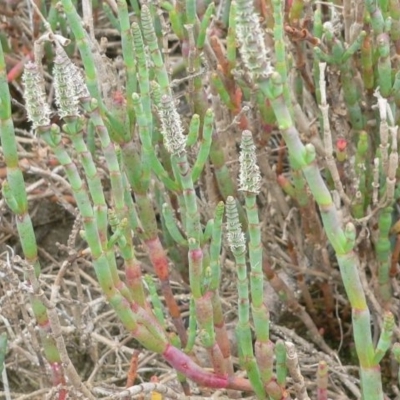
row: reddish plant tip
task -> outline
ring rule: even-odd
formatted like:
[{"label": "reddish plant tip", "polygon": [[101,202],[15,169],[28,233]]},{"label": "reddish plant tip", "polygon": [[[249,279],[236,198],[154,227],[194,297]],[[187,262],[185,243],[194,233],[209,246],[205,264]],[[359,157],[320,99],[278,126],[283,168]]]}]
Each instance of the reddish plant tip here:
[{"label": "reddish plant tip", "polygon": [[112,97],[113,103],[115,106],[125,106],[126,104],[126,100],[124,95],[122,91],[118,90],[117,90],[112,93]]},{"label": "reddish plant tip", "polygon": [[336,143],[336,145],[337,151],[342,152],[344,152],[346,150],[347,146],[348,143],[346,139],[342,138],[339,138]]},{"label": "reddish plant tip", "polygon": [[276,179],[277,179],[278,184],[282,186],[288,184],[288,180],[284,175],[280,174],[281,175],[278,175]]},{"label": "reddish plant tip", "polygon": [[189,255],[190,253],[190,260],[191,258],[193,262],[201,260],[203,256],[203,253],[201,249],[192,249],[194,250],[190,250]]}]

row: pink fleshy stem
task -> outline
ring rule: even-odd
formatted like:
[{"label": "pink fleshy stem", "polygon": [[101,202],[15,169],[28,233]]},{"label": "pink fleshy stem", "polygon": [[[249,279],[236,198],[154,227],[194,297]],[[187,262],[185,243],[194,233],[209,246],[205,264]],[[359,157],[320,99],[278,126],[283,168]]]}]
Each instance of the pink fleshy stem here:
[{"label": "pink fleshy stem", "polygon": [[191,380],[204,387],[220,389],[229,389],[252,392],[253,391],[249,381],[245,379],[237,377],[231,377],[218,375],[211,373],[205,371],[200,367],[187,355],[180,350],[168,344],[165,351],[162,354],[164,358],[176,371],[180,372]]},{"label": "pink fleshy stem", "polygon": [[66,385],[66,383],[62,367],[60,363],[56,362],[50,364],[51,369],[52,373],[52,382],[54,387],[61,385],[61,387],[58,392],[58,400],[65,400],[67,397],[68,391],[64,388],[62,387]]},{"label": "pink fleshy stem", "polygon": [[183,347],[185,347],[187,343],[187,335],[180,312],[179,307],[172,292],[169,279],[170,279],[168,261],[166,254],[158,237],[155,237],[144,241],[148,251],[149,256],[155,272],[161,283],[161,287],[165,300],[166,304]]}]

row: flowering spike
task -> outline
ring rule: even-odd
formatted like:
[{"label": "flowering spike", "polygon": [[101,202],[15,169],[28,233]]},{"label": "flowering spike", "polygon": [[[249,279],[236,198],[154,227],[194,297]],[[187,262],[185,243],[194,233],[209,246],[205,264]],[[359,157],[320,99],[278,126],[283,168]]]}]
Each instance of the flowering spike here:
[{"label": "flowering spike", "polygon": [[56,102],[59,112],[60,117],[63,118],[67,116],[79,116],[79,99],[90,97],[89,93],[80,70],[76,65],[72,63],[62,48],[57,48],[57,54],[54,61],[54,79]]},{"label": "flowering spike", "polygon": [[183,130],[181,121],[180,116],[177,111],[174,104],[173,100],[167,95],[163,95],[161,99],[160,110],[160,116],[162,127],[162,133],[164,138],[164,142],[165,146],[170,153],[179,157],[185,152],[186,142],[185,136],[183,134]]},{"label": "flowering spike", "polygon": [[54,81],[56,102],[60,118],[63,118],[67,116],[79,116],[79,102],[75,92],[74,87],[71,83],[71,77],[73,73],[69,66],[63,63],[61,57],[56,56],[54,62]]},{"label": "flowering spike", "polygon": [[232,252],[236,254],[244,253],[246,251],[245,238],[244,234],[242,230],[241,225],[239,221],[238,213],[235,201],[233,197],[229,196],[227,199],[226,204],[227,228],[227,236],[228,242]]},{"label": "flowering spike", "polygon": [[268,78],[272,70],[270,59],[265,45],[263,32],[260,25],[259,19],[251,2],[244,0],[237,0],[236,21],[236,32],[239,44],[239,50],[246,68],[249,70],[253,80],[256,81]]},{"label": "flowering spike", "polygon": [[33,122],[33,127],[34,129],[40,126],[50,125],[50,108],[46,101],[45,84],[43,76],[37,64],[32,62],[28,62],[25,67],[23,76],[23,80],[25,87],[25,91],[24,95],[27,109],[28,119]]},{"label": "flowering spike", "polygon": [[259,168],[257,164],[256,153],[255,155],[256,148],[253,141],[252,135],[250,131],[247,130],[242,133],[241,149],[241,153],[239,159],[240,164],[239,185],[239,190],[246,191],[251,193],[258,194],[260,190],[261,186],[261,177]]}]

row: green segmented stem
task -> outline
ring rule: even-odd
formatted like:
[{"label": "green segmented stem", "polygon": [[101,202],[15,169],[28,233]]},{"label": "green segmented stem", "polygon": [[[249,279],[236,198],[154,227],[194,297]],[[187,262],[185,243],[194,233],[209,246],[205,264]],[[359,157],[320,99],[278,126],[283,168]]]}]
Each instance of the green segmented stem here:
[{"label": "green segmented stem", "polygon": [[226,202],[226,211],[227,223],[228,241],[235,260],[237,275],[238,303],[238,316],[239,320],[236,331],[240,353],[240,359],[241,363],[246,370],[250,381],[256,394],[259,399],[265,399],[266,395],[264,387],[262,383],[260,373],[254,356],[252,343],[250,323],[250,317],[249,284],[247,275],[246,258],[246,248],[244,236],[240,225],[235,201],[233,197],[229,196]]},{"label": "green segmented stem", "polygon": [[233,2],[229,10],[229,22],[228,33],[226,39],[226,59],[228,62],[228,72],[230,75],[232,71],[236,66],[236,53],[237,49],[236,40],[236,4],[237,3]]},{"label": "green segmented stem", "polygon": [[141,31],[138,24],[134,22],[132,25],[133,41],[138,72],[139,81],[140,95],[144,113],[145,113],[149,126],[150,132],[152,128],[151,107],[150,90],[149,71],[148,71],[146,58],[143,39]]},{"label": "green segmented stem", "polygon": [[[235,187],[230,175],[222,148],[221,144],[218,138],[217,132],[214,132],[212,138],[209,156],[214,168],[214,174],[216,178],[220,194],[225,201],[228,196],[233,196],[235,193]],[[205,115],[207,107],[204,96],[202,95],[195,98],[195,108],[200,111],[199,113],[201,120]],[[240,206],[239,206],[241,221],[245,224],[244,212]],[[231,51],[232,49],[231,55],[233,54],[235,45],[235,38],[233,36],[230,43],[232,44]],[[198,81],[200,85],[202,85],[200,77]]]},{"label": "green segmented stem", "polygon": [[273,112],[272,108],[269,103],[270,102],[266,100],[265,96],[261,91],[257,91],[256,96],[256,100],[257,106],[260,112],[261,118],[264,124],[264,130],[268,133],[272,132],[272,130],[276,122],[274,113]]},{"label": "green segmented stem", "polygon": [[7,351],[7,347],[8,339],[7,334],[8,333],[4,332],[0,335],[0,375],[1,377],[5,366],[5,359]]},{"label": "green segmented stem", "polygon": [[99,136],[102,148],[110,174],[110,178],[114,203],[117,214],[120,219],[126,216],[126,205],[124,195],[124,187],[122,175],[118,159],[117,151],[113,142],[111,142],[107,128],[104,124],[98,108],[98,102],[94,99],[81,99],[81,102],[85,110],[87,111],[94,126],[97,134]]},{"label": "green segmented stem", "polygon": [[157,319],[160,325],[163,329],[165,332],[166,328],[166,325],[164,316],[162,303],[157,293],[157,290],[152,278],[149,274],[144,277],[145,282],[147,285],[151,300],[152,306],[152,311]]},{"label": "green segmented stem", "polygon": [[63,131],[69,136],[75,149],[80,157],[81,162],[85,172],[85,176],[94,206],[94,211],[98,233],[102,244],[103,249],[107,249],[107,229],[108,225],[107,214],[107,207],[102,186],[101,180],[94,162],[83,138],[83,131],[85,122],[83,117],[74,117],[73,116],[64,118],[66,123],[63,127]]},{"label": "green segmented stem", "polygon": [[260,224],[256,202],[256,197],[260,189],[261,178],[259,169],[257,165],[255,147],[250,131],[243,131],[242,135],[240,160],[240,188],[244,193],[248,223],[249,243],[249,255],[251,271],[250,275],[251,307],[256,337],[255,348],[255,357],[260,373],[261,379],[268,394],[273,399],[282,399],[282,393],[281,389],[273,379],[273,360],[274,356],[273,345],[269,337],[269,312],[263,300],[264,296],[264,280],[262,268],[262,254],[261,233]]},{"label": "green segmented stem", "polygon": [[354,79],[352,70],[352,65],[350,59],[361,46],[363,37],[367,34],[362,30],[357,38],[346,50],[343,54],[339,65],[344,93],[344,98],[349,110],[349,115],[351,119],[354,129],[360,131],[363,127],[365,122],[360,108],[359,101],[361,96],[357,87],[354,83]]},{"label": "green segmented stem", "polygon": [[[397,110],[400,106],[400,72],[397,72],[394,77],[394,82],[393,84],[392,93],[394,100],[395,106],[396,104]],[[398,126],[399,117],[397,117],[396,123]]]},{"label": "green segmented stem", "polygon": [[[94,162],[83,138],[83,126],[84,122],[81,118],[73,117],[65,117],[66,124],[62,127],[72,140],[73,145],[80,157],[81,162],[85,172],[85,176],[93,203],[94,215],[96,222],[96,227],[101,245],[102,251],[104,251],[108,260],[111,276],[112,274],[114,286],[129,300],[132,300],[132,293],[119,278],[116,262],[113,250],[109,245],[107,236],[108,222],[107,207],[102,186],[101,180]],[[128,257],[128,261],[132,259],[131,255],[127,256],[127,249],[131,241],[126,227],[124,230],[126,233],[124,244],[121,249],[124,255]],[[136,297],[142,302],[139,304],[144,305],[144,297],[143,290],[140,291],[141,283],[140,283]],[[118,204],[121,208],[121,201],[123,201],[122,184],[119,190],[114,186],[116,190],[115,194],[120,198]],[[64,153],[64,161],[69,162]],[[102,140],[103,144],[106,139],[103,135]],[[119,208],[119,215],[122,215],[122,210]],[[53,134],[55,141],[55,135],[55,131]],[[115,178],[113,182],[115,185]]]},{"label": "green segmented stem", "polygon": [[82,22],[71,0],[62,0],[61,2],[65,13],[67,17],[81,55],[84,66],[86,81],[89,90],[92,97],[96,98],[99,103],[100,108],[103,109],[103,104],[98,85],[97,73],[94,59],[91,48],[89,43],[88,36],[83,27]]},{"label": "green segmented stem", "polygon": [[369,146],[368,139],[368,134],[364,131],[360,131],[358,138],[357,149],[356,148],[355,172],[358,179],[358,184],[357,191],[355,195],[355,199],[351,205],[352,209],[353,216],[356,218],[360,218],[364,217],[365,213],[365,209],[369,203],[369,183],[370,183],[367,179],[369,175],[368,172],[370,172],[370,168],[368,164],[367,158]]},{"label": "green segmented stem", "polygon": [[131,0],[130,3],[133,10],[135,16],[139,16],[140,14],[140,5],[138,1],[139,0]]},{"label": "green segmented stem", "polygon": [[160,180],[165,186],[166,188],[172,192],[178,192],[180,189],[179,183],[171,179],[167,171],[166,171],[154,151],[151,154],[151,159],[152,163],[151,166],[153,171]]},{"label": "green segmented stem", "polygon": [[187,134],[186,145],[187,147],[191,147],[195,145],[197,143],[199,135],[200,125],[200,116],[196,114],[194,114],[191,119],[189,127],[188,136]]},{"label": "green segmented stem", "polygon": [[390,348],[392,343],[393,331],[395,323],[394,315],[390,312],[384,312],[383,325],[379,340],[375,350],[374,362],[378,364],[382,359],[386,353]]},{"label": "green segmented stem", "polygon": [[188,238],[194,238],[198,243],[202,242],[202,230],[200,224],[200,220],[197,205],[195,192],[192,178],[191,177],[191,170],[185,153],[181,156],[173,156],[172,161],[177,167],[178,171],[179,171],[186,211],[186,222],[185,229]]},{"label": "green segmented stem", "polygon": [[128,123],[126,116],[126,108],[123,102],[115,101],[112,106],[111,110],[104,110],[104,113],[107,119],[104,121],[106,122],[112,138],[115,142],[120,144],[127,141],[131,140],[131,132],[128,128]]},{"label": "green segmented stem", "polygon": [[274,351],[274,346],[271,341],[261,342],[260,340],[256,340],[255,347],[255,355],[257,363],[260,373],[261,379],[264,384],[265,389],[270,399],[275,400],[281,400],[283,397],[284,391],[276,381],[273,373]]},{"label": "green segmented stem", "polygon": [[57,27],[57,23],[59,22],[59,13],[57,9],[56,8],[57,1],[52,0],[51,3],[49,11],[47,17],[47,21],[50,25],[51,28],[53,32],[55,31]]},{"label": "green segmented stem", "polygon": [[96,221],[89,197],[83,182],[80,177],[77,168],[62,145],[60,132],[58,127],[52,126],[51,130],[44,127],[39,130],[46,143],[51,147],[58,160],[64,167],[72,189],[80,212],[83,220],[85,231],[85,237],[91,250],[94,268],[101,288],[107,299],[123,323],[142,345],[158,353],[162,352],[166,343],[162,330],[159,329],[153,317],[148,315],[145,310],[135,303],[131,303],[117,288],[120,284],[113,275],[113,265],[110,265],[110,259],[102,248],[102,243],[97,228]]},{"label": "green segmented stem", "polygon": [[157,275],[161,282],[162,288],[166,303],[175,326],[178,332],[182,345],[185,346],[187,341],[187,336],[177,303],[173,295],[169,280],[169,269],[167,256],[158,236],[158,231],[155,213],[152,202],[148,200],[148,192],[151,174],[151,162],[155,159],[149,129],[148,116],[144,112],[139,95],[135,93],[132,96],[143,150],[142,153],[142,159],[140,160],[133,142],[125,143],[122,146],[123,160],[126,175],[134,193],[138,212],[142,226],[138,228],[138,232],[145,245],[152,264]]},{"label": "green segmented stem", "polygon": [[196,0],[185,0],[185,12],[186,10],[185,20],[186,24],[191,24],[193,25],[195,23],[197,15],[196,10]]},{"label": "green segmented stem", "polygon": [[275,345],[276,367],[276,371],[277,383],[283,388],[285,387],[287,375],[286,356],[286,349],[285,345],[283,341],[279,339],[276,343]]},{"label": "green segmented stem", "polygon": [[156,36],[149,8],[145,5],[143,5],[141,11],[141,15],[142,31],[144,40],[148,47],[150,54],[152,60],[154,64],[153,70],[155,73],[158,82],[160,86],[161,94],[171,96],[171,92],[168,75],[157,41],[157,36]]},{"label": "green segmented stem", "polygon": [[192,172],[191,176],[193,182],[197,182],[203,171],[204,167],[209,155],[211,145],[213,129],[214,115],[211,109],[208,109],[204,117],[202,134],[202,138],[200,142],[200,146],[199,151],[194,164],[192,168]]},{"label": "green segmented stem", "polygon": [[189,261],[189,275],[191,291],[193,297],[198,325],[200,332],[200,339],[208,353],[216,374],[221,376],[225,375],[223,356],[221,351],[215,339],[213,316],[213,309],[211,301],[212,292],[208,291],[204,293],[203,262],[204,253],[200,247],[198,240],[194,238],[188,238],[189,251],[188,255]]},{"label": "green segmented stem", "polygon": [[188,338],[187,345],[185,348],[185,353],[190,354],[192,351],[195,343],[197,330],[197,325],[196,314],[195,305],[193,297],[190,299],[189,312],[189,319],[188,334]]},{"label": "green segmented stem", "polygon": [[114,29],[115,29],[119,32],[121,32],[121,26],[118,19],[115,16],[112,9],[111,8],[106,2],[102,2],[102,6],[104,13]]},{"label": "green segmented stem", "polygon": [[90,119],[87,123],[86,130],[86,134],[87,138],[86,140],[87,146],[93,158],[95,155],[96,151],[95,134],[96,136],[95,128],[92,121]]},{"label": "green segmented stem", "polygon": [[123,234],[123,231],[128,224],[128,220],[125,218],[120,221],[117,216],[114,210],[110,209],[108,212],[109,223],[112,231],[113,232],[108,240],[108,244],[107,248],[110,249],[118,242],[119,246],[123,247],[126,246],[126,241]]},{"label": "green segmented stem", "polygon": [[[125,173],[122,173],[122,180],[124,192],[124,204],[126,205],[129,222],[131,229],[135,232],[138,230],[139,226],[139,219],[136,210],[135,205],[132,198],[131,191],[128,181],[127,177],[126,177]],[[122,167],[121,163],[119,163],[121,166]]]},{"label": "green segmented stem", "polygon": [[378,0],[379,7],[383,15],[386,16],[388,12],[389,0]]},{"label": "green segmented stem", "polygon": [[187,56],[185,57],[187,73],[188,73],[188,84],[187,97],[190,105],[193,103],[193,109],[202,119],[207,109],[207,104],[205,100],[202,75],[200,72],[201,66],[200,52],[196,45],[194,30],[194,26],[186,23],[185,27],[188,39],[187,42],[188,43]]},{"label": "green segmented stem", "polygon": [[362,389],[365,400],[383,399],[382,383],[378,364],[374,362],[374,350],[372,342],[370,314],[361,282],[358,272],[359,268],[359,260],[353,249],[355,242],[355,227],[349,223],[345,230],[342,229],[340,217],[332,201],[331,195],[322,178],[315,160],[315,150],[312,145],[304,146],[299,138],[299,134],[292,122],[289,111],[285,104],[280,76],[278,73],[272,73],[269,88],[266,94],[270,99],[282,134],[290,152],[301,167],[311,191],[318,205],[320,210],[324,228],[329,240],[335,251],[346,292],[351,304],[354,334],[356,348],[359,359]]},{"label": "green segmented stem", "polygon": [[398,54],[400,53],[400,7],[399,3],[395,0],[389,0],[389,13],[392,20],[392,23],[390,32],[390,36],[394,44],[396,51],[397,55]]},{"label": "green segmented stem", "polygon": [[224,367],[228,375],[233,375],[233,366],[231,358],[230,342],[226,328],[222,308],[221,299],[219,294],[219,290],[221,275],[220,255],[222,242],[222,226],[224,211],[224,202],[219,202],[215,210],[213,223],[211,243],[210,246],[210,264],[211,274],[209,288],[212,294],[211,301],[213,309],[213,318],[216,340],[224,358]]},{"label": "green segmented stem", "polygon": [[[114,145],[111,141],[106,127],[103,122],[95,99],[81,99],[81,103],[90,116],[100,140],[109,171],[115,210],[117,217],[120,221],[128,215],[132,218],[136,218],[133,209],[132,199],[125,204],[126,199],[123,178],[118,159],[118,155]],[[131,238],[131,230],[129,226],[125,226],[123,230],[124,244],[120,246],[121,253],[124,259],[125,265],[125,273],[129,290],[132,297],[141,307],[145,307],[146,301],[143,286],[141,280],[141,267],[140,262],[136,259]],[[128,203],[131,203],[131,211],[127,212],[129,208]]]},{"label": "green segmented stem", "polygon": [[234,2],[233,2],[230,0],[224,0],[223,3],[223,9],[221,15],[223,25],[226,27],[229,25],[229,14],[231,9]]},{"label": "green segmented stem", "polygon": [[80,177],[76,166],[72,161],[62,144],[61,137],[58,127],[54,126],[50,129],[46,128],[40,128],[41,135],[54,152],[59,161],[64,167],[72,188],[78,207],[83,218],[85,230],[85,237],[91,250],[94,265],[97,278],[101,287],[109,302],[115,309],[118,315],[123,322],[129,323],[131,328],[137,325],[135,321],[139,321],[144,324],[149,328],[153,329],[152,323],[147,321],[140,313],[142,309],[138,305],[136,315],[132,316],[125,303],[132,298],[126,289],[124,284],[120,281],[117,270],[114,256],[112,252],[104,252],[102,241],[99,234],[95,217],[88,194]]},{"label": "green segmented stem", "polygon": [[[197,211],[197,205],[194,190],[194,185],[191,179],[191,169],[184,151],[177,155],[171,156],[171,166],[177,181],[181,184],[181,189],[177,194],[181,218],[186,234],[188,238],[192,237],[200,243],[203,241],[202,233],[202,228],[201,230],[199,215]],[[172,136],[175,134],[171,131]],[[188,193],[184,193],[187,189]],[[190,210],[186,209],[190,206]],[[184,182],[181,182],[183,178]]]},{"label": "green segmented stem", "polygon": [[[263,285],[262,262],[262,255],[261,238],[260,225],[258,215],[258,210],[256,204],[256,195],[250,194],[245,192],[246,212],[247,212],[249,236],[250,240],[249,245],[249,251],[251,271],[251,275],[250,279],[252,300],[253,316],[257,338],[260,336],[260,340],[269,340],[269,324],[268,317],[266,320],[259,315],[258,314],[263,306]],[[267,311],[263,309],[261,313]]]},{"label": "green segmented stem", "polygon": [[[36,240],[31,219],[28,210],[28,204],[23,175],[19,167],[17,145],[12,117],[10,92],[8,87],[6,69],[2,44],[0,40],[0,135],[2,148],[6,165],[7,179],[3,183],[3,195],[8,205],[16,216],[16,224],[21,243],[22,250],[25,258],[29,265],[33,267],[35,276],[39,277],[41,271]],[[65,385],[66,381],[64,375],[63,367],[61,369],[61,358],[57,348],[55,340],[51,334],[50,329],[50,324],[45,306],[35,295],[30,295],[30,300],[34,316],[39,326],[39,331],[45,356],[51,368],[53,385]],[[59,399],[64,399],[67,393],[63,388],[58,391]]]},{"label": "green segmented stem", "polygon": [[161,227],[163,242],[169,257],[171,261],[174,265],[174,269],[179,272],[186,283],[188,277],[187,242],[182,233],[182,229],[178,228],[176,219],[170,203],[166,198],[167,194],[164,189],[161,185],[155,185],[157,208],[162,211]]},{"label": "green segmented stem", "polygon": [[187,247],[187,241],[183,236],[176,223],[173,215],[171,207],[166,203],[164,203],[162,207],[162,213],[169,233],[172,237],[176,243],[182,246]]},{"label": "green segmented stem", "polygon": [[[392,133],[392,140],[389,142],[389,136],[390,132],[394,132],[393,127],[388,124],[387,111],[389,104],[385,98],[379,97],[378,102],[380,117],[380,124],[379,128],[380,140],[380,145],[377,153],[379,154],[381,181],[382,179],[381,194],[382,199],[385,196],[386,207],[379,211],[378,222],[378,227],[379,235],[375,247],[376,255],[378,263],[378,280],[380,296],[386,307],[389,305],[392,297],[392,286],[390,280],[390,266],[391,254],[390,231],[392,223],[393,201],[393,194],[388,194],[392,189],[391,180],[396,181],[394,169],[398,169],[397,136],[397,126],[394,130],[396,133]],[[389,144],[390,142],[391,146],[390,156],[388,155]]]},{"label": "green segmented stem", "polygon": [[177,35],[178,39],[182,41],[184,38],[184,29],[182,20],[180,15],[176,7],[175,7],[170,3],[166,1],[165,1],[161,3],[161,7],[167,11],[172,29],[175,34]]},{"label": "green segmented stem", "polygon": [[379,55],[377,68],[378,74],[378,83],[381,95],[386,98],[390,96],[392,88],[392,69],[390,57],[390,41],[388,33],[385,32],[377,36],[377,50]]},{"label": "green segmented stem", "polygon": [[[177,303],[173,295],[169,280],[169,261],[157,233],[158,232],[154,209],[152,203],[149,201],[146,193],[140,185],[140,176],[135,175],[130,165],[134,149],[129,145],[125,145],[123,149],[125,169],[128,180],[134,191],[138,215],[140,216],[141,226],[138,227],[137,231],[144,242],[152,265],[157,276],[160,280],[163,293],[166,303],[174,324],[177,330],[183,346],[185,346],[187,341],[187,336]],[[133,164],[136,168],[138,164]]]},{"label": "green segmented stem", "polygon": [[235,68],[236,64],[237,43],[236,40],[236,4],[237,3],[233,2],[230,7],[229,12],[229,24],[227,36],[227,50],[226,57],[228,62],[229,68],[229,73]]},{"label": "green segmented stem", "polygon": [[374,86],[373,59],[373,47],[371,39],[371,36],[367,34],[364,38],[361,48],[361,71],[364,85],[365,89],[369,90],[369,91],[373,90]]},{"label": "green segmented stem", "polygon": [[393,208],[390,206],[381,210],[379,214],[378,223],[379,236],[375,248],[378,265],[378,277],[379,291],[381,299],[386,304],[390,303],[392,296],[392,288],[390,280],[390,268],[391,248],[391,244],[389,238],[390,229],[392,224],[392,216]]},{"label": "green segmented stem", "polygon": [[226,105],[229,110],[233,111],[235,110],[235,106],[227,89],[222,79],[218,73],[214,71],[211,75],[211,83],[214,87],[223,103]]},{"label": "green segmented stem", "polygon": [[[316,57],[313,61],[313,65],[312,70],[315,90],[315,94],[318,104],[321,104],[321,95],[319,82],[320,80],[320,74],[319,61]],[[323,34],[322,14],[321,9],[321,5],[317,5],[314,14],[314,20],[313,33],[316,38],[321,39]],[[321,116],[319,121],[322,121]]]},{"label": "green segmented stem", "polygon": [[87,238],[93,257],[96,258],[100,257],[103,251],[102,244],[97,227],[97,223],[88,193],[87,192],[84,183],[80,177],[76,166],[71,159],[62,143],[60,131],[58,127],[54,125],[51,127],[41,127],[38,132],[52,149],[59,161],[64,167],[72,189],[75,194],[78,207],[86,224],[85,229]]},{"label": "green segmented stem", "polygon": [[224,202],[219,202],[215,209],[213,222],[212,233],[212,237],[210,247],[210,266],[211,270],[210,291],[217,291],[219,288],[221,276],[221,268],[219,259],[221,250],[222,240],[222,223],[224,211]]},{"label": "green segmented stem", "polygon": [[151,162],[152,158],[151,155],[153,152],[151,144],[151,136],[149,129],[151,125],[151,115],[147,114],[145,109],[143,107],[142,98],[135,93],[132,96],[134,110],[136,115],[139,134],[142,144],[142,152],[140,164],[140,169],[138,175],[139,178],[135,185],[137,188],[140,184],[141,191],[147,191],[149,187],[151,175]]},{"label": "green segmented stem", "polygon": [[383,15],[376,1],[374,0],[366,0],[365,2],[365,6],[370,15],[371,19],[371,23],[375,37],[384,32],[384,25],[385,24]]},{"label": "green segmented stem", "polygon": [[201,52],[203,50],[206,39],[207,30],[211,23],[211,19],[215,10],[215,5],[212,1],[208,6],[201,20],[198,34],[196,44],[197,49]]},{"label": "green segmented stem", "polygon": [[[276,71],[280,73],[282,81],[283,89],[283,94],[285,98],[286,104],[288,104],[290,110],[290,94],[288,85],[287,81],[288,73],[288,69],[286,63],[287,58],[286,55],[285,44],[283,34],[284,30],[283,13],[283,9],[284,3],[280,0],[272,0],[273,9],[274,25],[273,33],[274,37],[274,44],[276,59],[275,65]],[[304,3],[301,1],[295,2],[291,8],[291,12],[293,11],[293,7],[297,5],[296,3]],[[301,11],[301,9],[297,11]]]},{"label": "green segmented stem", "polygon": [[137,86],[136,65],[133,42],[133,36],[131,31],[127,4],[126,0],[117,0],[118,14],[118,18],[120,26],[121,36],[121,42],[123,57],[126,73],[126,91],[127,111],[129,120],[130,130],[133,129],[135,121],[135,115],[132,100],[132,94],[137,91]]}]

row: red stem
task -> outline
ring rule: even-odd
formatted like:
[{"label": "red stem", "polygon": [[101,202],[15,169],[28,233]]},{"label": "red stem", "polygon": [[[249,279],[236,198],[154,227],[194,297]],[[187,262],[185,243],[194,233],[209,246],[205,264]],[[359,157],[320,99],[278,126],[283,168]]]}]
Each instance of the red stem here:
[{"label": "red stem", "polygon": [[60,363],[56,362],[52,362],[50,366],[52,373],[52,381],[53,387],[57,387],[57,386],[61,385],[61,387],[58,392],[58,400],[66,400],[68,391],[64,388],[66,384],[63,369]]},{"label": "red stem", "polygon": [[166,254],[158,237],[151,239],[145,240],[150,260],[153,266],[155,272],[161,283],[161,287],[165,300],[166,304],[179,337],[181,341],[182,347],[185,347],[187,343],[187,333],[181,317],[180,311],[173,294],[169,280],[169,273],[168,260]]},{"label": "red stem", "polygon": [[205,371],[200,367],[187,355],[180,350],[168,344],[165,351],[162,354],[164,358],[173,368],[198,384],[209,388],[224,389],[222,388],[253,392],[253,390],[249,381],[239,377],[230,377],[213,374]]}]

